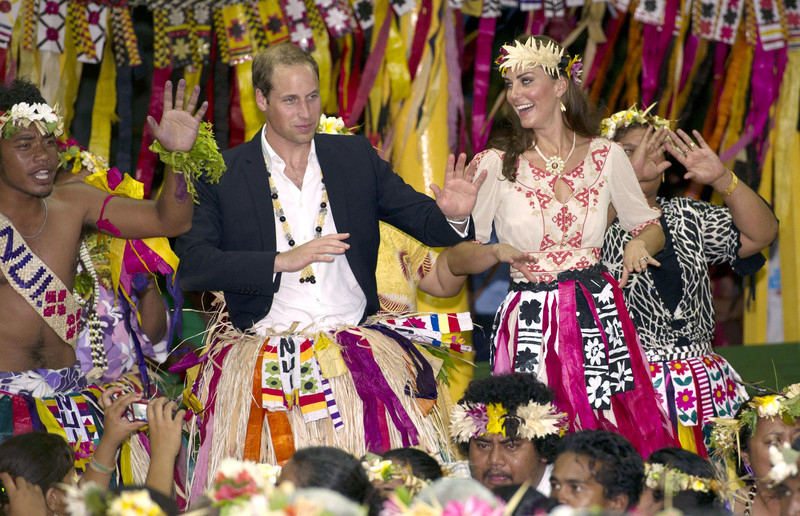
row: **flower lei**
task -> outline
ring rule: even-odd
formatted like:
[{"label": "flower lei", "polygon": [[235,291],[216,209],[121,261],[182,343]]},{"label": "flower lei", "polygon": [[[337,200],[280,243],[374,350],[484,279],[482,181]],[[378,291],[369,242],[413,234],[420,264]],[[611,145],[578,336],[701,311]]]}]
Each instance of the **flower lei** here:
[{"label": "flower lei", "polygon": [[[494,403],[456,404],[452,411],[450,431],[456,443],[465,443],[481,435],[494,434],[531,439],[544,437],[556,434],[562,435],[566,430],[563,420],[567,414],[557,412],[552,403],[541,404],[532,401],[527,404],[518,406],[515,410],[506,409],[502,404]],[[516,428],[514,435],[509,435],[511,428]]]},{"label": "flower lei", "polygon": [[188,152],[175,151],[169,152],[155,139],[148,149],[158,154],[161,161],[166,164],[171,166],[174,171],[182,173],[185,179],[187,192],[191,194],[193,200],[197,203],[197,193],[192,180],[203,178],[210,183],[218,183],[222,175],[226,170],[226,165],[220,153],[211,128],[211,124],[207,122],[202,122],[192,149]]},{"label": "flower lei", "polygon": [[9,110],[4,112],[0,111],[0,133],[4,138],[8,139],[12,137],[22,128],[28,128],[32,123],[41,135],[52,134],[57,137],[64,133],[64,123],[62,117],[60,117],[54,108],[45,103],[36,103],[30,104],[23,101],[12,106]]},{"label": "flower lei", "polygon": [[634,105],[627,110],[617,112],[605,119],[601,123],[601,137],[611,140],[619,129],[626,128],[635,124],[650,125],[657,129],[663,127],[670,127],[672,121],[660,117],[656,115],[650,114],[650,112],[656,104],[654,103],[644,110],[640,110]]},{"label": "flower lei", "polygon": [[718,493],[724,488],[724,483],[714,478],[708,478],[695,476],[659,463],[653,463],[647,462],[645,465],[645,485],[651,489],[658,490],[668,493],[676,493],[680,491],[693,491],[706,493],[713,491]]},{"label": "flower lei", "polygon": [[787,387],[780,393],[756,397],[750,400],[738,419],[732,418],[715,418],[711,420],[714,424],[711,435],[711,445],[714,449],[713,455],[718,458],[730,458],[737,454],[740,448],[739,435],[742,425],[749,426],[751,433],[755,433],[757,424],[759,418],[780,418],[789,425],[794,425],[796,420],[800,415],[800,382]]},{"label": "flower lei", "polygon": [[518,41],[502,46],[498,57],[495,62],[503,75],[509,69],[526,68],[540,66],[551,76],[560,77],[562,72],[577,85],[581,84],[582,63],[579,55],[570,56],[566,53],[567,63],[562,65],[565,55],[565,50],[553,41],[544,42],[531,37],[524,42]]},{"label": "flower lei", "polygon": [[366,460],[362,461],[362,465],[367,473],[370,482],[380,482],[387,483],[393,480],[403,480],[402,488],[405,488],[412,498],[431,483],[413,475],[410,468],[395,464],[390,460],[385,460],[378,456],[371,457],[369,453]]},{"label": "flower lei", "polygon": [[436,502],[430,503],[418,501],[412,503],[410,499],[393,494],[384,504],[380,516],[505,516],[505,504],[499,499],[496,506],[476,496],[472,496],[463,501],[452,500],[442,505]]},{"label": "flower lei", "polygon": [[81,147],[79,143],[74,139],[70,139],[64,142],[58,140],[59,150],[59,168],[66,170],[73,174],[79,173],[82,169],[86,169],[91,174],[101,170],[105,171],[110,168],[107,162],[104,158]]},{"label": "flower lei", "polygon": [[67,513],[73,516],[167,516],[161,507],[152,500],[148,491],[144,489],[125,491],[115,495],[94,483],[90,482],[80,487],[66,485],[62,486],[66,494],[65,501]]},{"label": "flower lei", "polygon": [[794,449],[788,443],[784,443],[781,449],[773,445],[769,446],[769,454],[770,462],[772,466],[767,475],[770,487],[774,486],[781,483],[789,477],[797,476],[800,471],[798,467],[798,460],[800,460],[800,451]]}]

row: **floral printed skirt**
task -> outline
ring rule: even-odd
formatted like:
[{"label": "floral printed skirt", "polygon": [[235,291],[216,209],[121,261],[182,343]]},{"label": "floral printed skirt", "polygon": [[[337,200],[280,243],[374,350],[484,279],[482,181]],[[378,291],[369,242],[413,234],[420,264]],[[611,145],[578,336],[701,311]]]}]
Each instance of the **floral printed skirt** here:
[{"label": "floral printed skirt", "polygon": [[658,402],[649,374],[649,366],[615,280],[599,264],[589,268],[559,274],[557,281],[546,283],[512,283],[510,290],[495,317],[490,359],[493,374],[501,374],[513,371],[534,373],[554,390],[558,406],[566,413],[572,431],[593,428],[602,428],[624,434],[644,457],[660,447],[678,445],[672,428]]},{"label": "floral printed skirt", "polygon": [[705,353],[689,353],[679,358],[675,357],[671,360],[653,360],[650,364],[650,374],[657,396],[677,433],[682,447],[708,458],[707,446],[710,438],[710,420],[715,417],[732,418],[741,404],[747,400],[747,394],[737,372],[723,357],[712,352],[709,346],[705,346]]}]

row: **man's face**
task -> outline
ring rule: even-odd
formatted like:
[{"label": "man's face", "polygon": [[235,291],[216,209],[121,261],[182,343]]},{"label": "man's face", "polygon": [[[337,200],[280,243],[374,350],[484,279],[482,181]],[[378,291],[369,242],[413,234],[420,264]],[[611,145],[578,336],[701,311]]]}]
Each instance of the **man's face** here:
[{"label": "man's face", "polygon": [[787,479],[776,487],[776,492],[781,496],[780,503],[781,512],[779,516],[800,516],[800,476],[796,475]]},{"label": "man's face", "polygon": [[19,128],[18,132],[10,139],[0,136],[0,180],[5,186],[24,194],[36,197],[46,197],[52,192],[58,161],[58,148],[55,137],[51,134],[43,136],[32,125],[27,128]]},{"label": "man's face", "polygon": [[256,90],[256,99],[258,107],[265,115],[267,123],[266,132],[267,139],[273,147],[304,145],[311,142],[315,134],[321,114],[321,102],[318,79],[310,66],[303,64],[291,66],[279,66],[274,69],[272,76],[272,90],[267,99],[260,90]]},{"label": "man's face", "polygon": [[529,480],[533,486],[537,486],[541,479],[546,466],[545,460],[541,458],[533,443],[530,439],[516,438],[508,438],[498,434],[488,434],[470,440],[469,449],[469,463],[472,477],[480,482],[489,489],[504,485],[521,484]]},{"label": "man's face", "polygon": [[[557,499],[560,503],[581,509],[599,506],[608,512],[623,514],[627,508],[627,500],[610,500],[604,497],[603,485],[595,480],[593,471],[589,466],[589,458],[583,455],[579,455],[568,451],[560,454],[555,461],[551,477],[551,497]],[[595,462],[595,470],[600,466]]]}]

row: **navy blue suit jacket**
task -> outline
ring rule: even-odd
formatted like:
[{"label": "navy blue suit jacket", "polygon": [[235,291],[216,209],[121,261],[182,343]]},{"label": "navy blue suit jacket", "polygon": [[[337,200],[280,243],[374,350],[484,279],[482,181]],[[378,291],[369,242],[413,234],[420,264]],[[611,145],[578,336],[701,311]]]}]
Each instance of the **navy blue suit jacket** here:
[{"label": "navy blue suit jacket", "polygon": [[[252,140],[222,153],[228,169],[218,184],[196,183],[200,204],[195,206],[191,231],[177,239],[176,251],[180,259],[179,270],[182,288],[186,290],[222,290],[224,294],[232,322],[239,329],[246,329],[269,313],[274,294],[280,286],[281,273],[273,280],[276,251],[275,219],[259,132]],[[395,174],[364,137],[318,134],[315,138],[316,153],[322,169],[332,215],[339,233],[351,233],[347,242],[352,246],[344,254],[367,300],[364,318],[379,310],[375,273],[379,243],[379,219],[391,224],[430,246],[451,246],[463,240],[451,227],[433,199],[416,191]]]}]

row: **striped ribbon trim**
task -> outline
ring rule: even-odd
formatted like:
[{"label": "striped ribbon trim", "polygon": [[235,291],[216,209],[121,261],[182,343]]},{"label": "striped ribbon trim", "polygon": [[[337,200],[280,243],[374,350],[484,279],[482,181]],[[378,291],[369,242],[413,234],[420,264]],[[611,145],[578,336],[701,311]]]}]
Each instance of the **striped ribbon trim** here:
[{"label": "striped ribbon trim", "polygon": [[215,8],[213,11],[213,25],[216,32],[216,48],[219,54],[220,60],[225,64],[230,64],[230,54],[227,35],[225,29],[225,22],[222,10],[221,8]]},{"label": "striped ribbon trim", "polygon": [[8,2],[8,10],[0,10],[0,48],[8,48],[11,39],[14,26],[18,17],[23,0],[12,0]]}]

